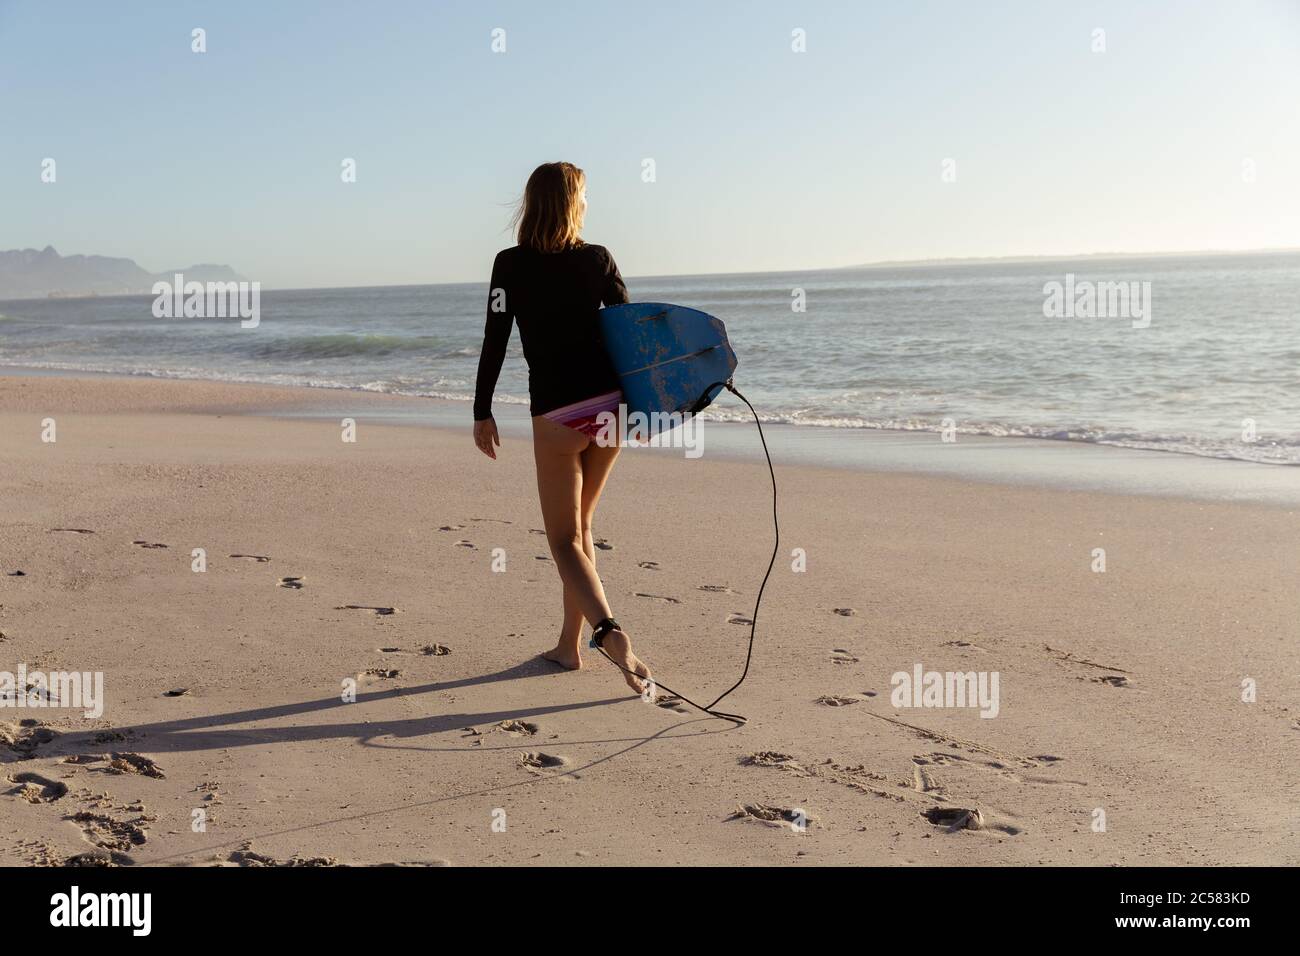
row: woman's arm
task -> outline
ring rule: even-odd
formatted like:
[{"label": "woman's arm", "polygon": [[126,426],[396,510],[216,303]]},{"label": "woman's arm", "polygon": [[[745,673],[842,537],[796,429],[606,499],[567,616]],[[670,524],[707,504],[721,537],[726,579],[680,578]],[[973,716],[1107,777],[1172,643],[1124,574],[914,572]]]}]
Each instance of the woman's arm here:
[{"label": "woman's arm", "polygon": [[505,268],[502,262],[502,254],[498,254],[492,269],[483,341],[478,364],[473,414],[476,422],[492,418],[491,405],[495,388],[505,356],[513,323],[513,316],[507,297]]},{"label": "woman's arm", "polygon": [[627,303],[629,299],[628,293],[618,268],[611,254],[605,249],[605,264],[601,298],[604,306]]}]

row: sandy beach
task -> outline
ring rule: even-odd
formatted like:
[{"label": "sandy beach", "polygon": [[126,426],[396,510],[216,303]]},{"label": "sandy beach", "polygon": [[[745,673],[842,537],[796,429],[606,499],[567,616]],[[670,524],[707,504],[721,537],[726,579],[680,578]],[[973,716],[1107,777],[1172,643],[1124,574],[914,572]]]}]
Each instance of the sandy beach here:
[{"label": "sandy beach", "polygon": [[[563,672],[537,657],[559,630],[559,583],[542,534],[528,440],[509,433],[497,463],[476,452],[468,431],[375,422],[389,396],[175,381],[3,376],[0,385],[0,670],[103,672],[105,701],[97,719],[67,708],[0,709],[0,864],[52,863],[91,853],[123,863],[197,865],[331,860],[346,864],[811,864],[1297,864],[1300,724],[1295,581],[1300,562],[1300,524],[1294,507],[1101,492],[778,462],[783,543],[759,618],[753,670],[725,707],[750,717],[744,727],[630,696],[614,668],[591,652],[581,672]],[[706,455],[701,459],[626,450],[602,501],[595,534],[609,545],[596,559],[615,611],[656,675],[688,696],[712,699],[740,675],[755,593],[772,548],[768,475],[761,463]],[[923,671],[997,673],[1001,695],[994,719],[971,707],[894,707],[891,675]],[[356,442],[342,441],[340,420],[287,416],[324,402],[355,405]],[[975,815],[926,818],[935,809],[979,811]]]}]

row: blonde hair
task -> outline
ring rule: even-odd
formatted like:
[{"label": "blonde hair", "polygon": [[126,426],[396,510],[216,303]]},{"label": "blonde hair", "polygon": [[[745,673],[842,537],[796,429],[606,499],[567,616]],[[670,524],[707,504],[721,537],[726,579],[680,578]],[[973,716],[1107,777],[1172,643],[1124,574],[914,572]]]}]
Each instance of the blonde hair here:
[{"label": "blonde hair", "polygon": [[569,162],[553,162],[539,165],[530,176],[526,184],[523,198],[513,220],[517,228],[518,243],[544,253],[560,252],[583,245],[581,234],[584,210],[581,201],[585,187],[585,172]]}]

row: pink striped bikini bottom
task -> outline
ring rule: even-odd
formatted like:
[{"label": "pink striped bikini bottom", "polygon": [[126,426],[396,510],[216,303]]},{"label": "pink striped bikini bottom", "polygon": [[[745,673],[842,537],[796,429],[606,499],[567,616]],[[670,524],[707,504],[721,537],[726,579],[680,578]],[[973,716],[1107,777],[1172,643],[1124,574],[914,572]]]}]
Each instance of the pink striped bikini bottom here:
[{"label": "pink striped bikini bottom", "polygon": [[612,413],[616,418],[623,399],[622,390],[614,390],[544,413],[542,417],[546,419],[579,431],[593,438],[597,437],[603,425],[599,418],[602,413]]}]

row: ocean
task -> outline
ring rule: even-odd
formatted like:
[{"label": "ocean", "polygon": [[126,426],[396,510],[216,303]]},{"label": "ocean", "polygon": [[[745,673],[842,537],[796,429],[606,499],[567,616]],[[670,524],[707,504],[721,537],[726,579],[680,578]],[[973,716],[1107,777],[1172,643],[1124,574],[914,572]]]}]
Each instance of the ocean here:
[{"label": "ocean", "polygon": [[[896,430],[1053,439],[1279,464],[1300,464],[1300,252],[882,266],[806,272],[627,278],[631,299],[674,302],[708,311],[724,320],[740,361],[735,381],[768,420],[807,428]],[[235,319],[156,319],[149,296],[0,301],[0,365],[376,391],[463,401],[471,400],[488,290],[483,283],[262,292],[260,325],[244,330]],[[1086,303],[1050,314],[1050,282],[1070,290],[1070,306],[1090,283],[1136,283],[1129,314],[1091,315]],[[515,333],[497,391],[497,403],[527,405],[526,371]],[[749,412],[734,402],[712,408],[706,418],[747,420]]]}]

